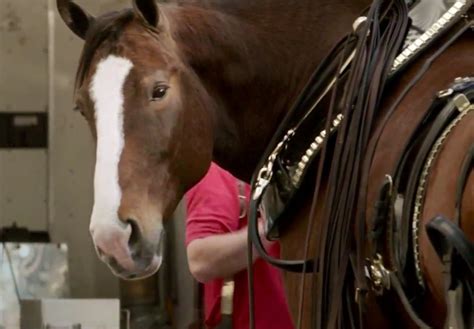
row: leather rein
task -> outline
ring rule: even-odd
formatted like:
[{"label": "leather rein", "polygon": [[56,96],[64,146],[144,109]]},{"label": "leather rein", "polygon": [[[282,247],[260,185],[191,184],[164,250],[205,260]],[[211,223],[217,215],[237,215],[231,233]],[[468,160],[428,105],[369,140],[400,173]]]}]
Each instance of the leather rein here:
[{"label": "leather rein", "polygon": [[[268,184],[272,181],[273,166],[279,154],[287,150],[289,142],[326,96],[331,104],[323,130],[316,138],[298,163],[292,177],[292,182],[295,188],[299,188],[309,166],[316,154],[321,154],[309,226],[313,227],[314,205],[321,182],[322,169],[329,137],[337,131],[337,139],[345,144],[353,138],[351,131],[359,130],[361,139],[354,146],[363,144],[367,145],[371,129],[370,124],[361,130],[350,128],[351,121],[358,125],[374,117],[374,112],[355,114],[353,108],[362,97],[352,88],[341,89],[352,81],[353,87],[362,81],[372,81],[367,74],[376,72],[383,81],[374,89],[368,88],[365,104],[358,103],[362,110],[368,102],[373,109],[380,101],[384,85],[391,77],[400,72],[422,47],[407,49],[395,59],[397,52],[403,41],[407,26],[406,7],[396,1],[385,7],[382,1],[375,1],[368,14],[368,23],[360,19],[355,26],[355,32],[344,38],[318,67],[304,90],[279,127],[261,161],[260,170],[252,180],[253,190],[249,213],[249,239],[254,245],[258,253],[268,262],[287,271],[305,273],[317,271],[321,272],[322,280],[317,281],[319,293],[316,322],[318,328],[335,327],[336,323],[342,324],[344,315],[340,311],[337,305],[331,305],[330,301],[338,298],[346,288],[344,283],[347,270],[351,267],[356,279],[359,293],[365,293],[367,286],[365,272],[366,264],[362,253],[362,240],[354,241],[339,249],[339,271],[325,267],[325,259],[331,264],[333,249],[324,240],[320,245],[319,251],[324,250],[317,259],[283,260],[273,258],[267,254],[260,240],[257,227],[257,221],[259,206]],[[340,213],[337,207],[349,201],[345,199],[336,202],[336,188],[332,189],[331,204],[326,210],[324,224],[339,216],[343,220],[350,217],[349,211],[356,209],[355,200],[366,195],[361,191],[367,186],[367,174],[361,173],[360,180],[361,190],[358,198],[355,193],[352,197],[352,206],[348,206],[346,213]],[[384,60],[379,64],[370,61],[370,54],[375,58],[374,42],[381,44],[381,39],[374,38],[373,33],[379,37],[385,33],[387,41],[395,39],[392,43],[384,44]],[[249,273],[250,313],[251,327],[254,328],[253,270],[250,265]],[[358,237],[365,237],[365,217],[362,209],[357,209]],[[319,232],[338,232],[341,228],[346,227],[346,232],[339,241],[348,241],[350,225],[344,224],[339,228],[329,226],[320,228]],[[340,164],[354,157],[354,151],[344,151],[342,146],[334,155]],[[330,186],[339,186],[345,182],[344,176],[339,176],[343,169],[332,170]],[[390,13],[389,9],[393,9],[391,27],[381,31],[377,30],[381,21],[388,25],[385,15]],[[345,112],[340,113],[341,105],[334,102],[339,96],[345,100]],[[405,296],[402,288],[398,289],[396,277],[393,284],[403,302]],[[330,283],[332,273],[342,273],[343,277],[338,277],[335,283]],[[365,121],[357,121],[346,119],[357,115]],[[363,160],[359,157],[357,166],[363,170]],[[346,195],[350,195],[351,184],[348,182]],[[357,243],[357,248],[353,251],[346,252],[352,249],[351,243]],[[252,247],[248,248],[249,259],[252,259]],[[395,62],[388,71],[386,63]],[[309,246],[308,238],[305,245],[306,252]],[[428,328],[421,321],[420,327]],[[412,318],[418,318],[414,312]],[[447,23],[445,30],[450,28]],[[323,239],[328,234],[322,234]],[[295,120],[298,115],[301,119]],[[287,129],[288,125],[294,128]],[[328,283],[332,288],[327,288]]]}]

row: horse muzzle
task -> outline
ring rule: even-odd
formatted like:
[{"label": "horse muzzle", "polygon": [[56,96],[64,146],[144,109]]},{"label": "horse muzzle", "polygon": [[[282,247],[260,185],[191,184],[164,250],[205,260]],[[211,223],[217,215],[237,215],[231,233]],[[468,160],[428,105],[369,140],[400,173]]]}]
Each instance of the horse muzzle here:
[{"label": "horse muzzle", "polygon": [[130,220],[123,222],[116,220],[110,223],[95,225],[91,225],[90,231],[93,239],[96,251],[100,259],[108,265],[114,275],[126,280],[134,280],[146,278],[156,273],[159,269],[162,263],[164,232],[162,228],[156,230],[146,238],[136,221]]}]

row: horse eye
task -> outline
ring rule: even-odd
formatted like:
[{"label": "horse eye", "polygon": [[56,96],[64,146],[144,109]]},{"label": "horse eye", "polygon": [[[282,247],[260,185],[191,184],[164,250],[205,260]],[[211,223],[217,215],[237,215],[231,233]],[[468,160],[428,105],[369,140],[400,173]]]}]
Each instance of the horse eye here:
[{"label": "horse eye", "polygon": [[167,91],[169,87],[163,85],[159,85],[154,88],[152,95],[152,101],[155,101],[160,100],[166,96]]}]

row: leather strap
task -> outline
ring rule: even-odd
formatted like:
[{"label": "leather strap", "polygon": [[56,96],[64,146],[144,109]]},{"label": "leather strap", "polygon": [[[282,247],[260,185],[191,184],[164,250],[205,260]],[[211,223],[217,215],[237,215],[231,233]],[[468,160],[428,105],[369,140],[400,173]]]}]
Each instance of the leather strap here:
[{"label": "leather strap", "polygon": [[379,194],[378,200],[374,207],[374,215],[371,224],[370,232],[369,236],[371,248],[370,256],[373,258],[378,254],[383,254],[384,248],[385,237],[387,233],[387,224],[388,226],[387,218],[389,218],[392,205],[392,189],[393,185],[392,180],[390,176],[386,176],[386,177],[380,189]]},{"label": "leather strap", "polygon": [[[461,218],[462,200],[463,193],[469,177],[474,165],[474,144],[472,144],[463,162],[457,185],[455,201],[455,214],[454,223],[440,216],[433,219],[426,227],[427,233],[429,238],[444,266],[444,272],[448,311],[447,326],[457,328],[471,327],[474,323],[474,288],[474,244],[467,239],[459,227]],[[467,314],[463,315],[463,308]],[[471,305],[466,307],[465,304]]]},{"label": "leather strap", "polygon": [[238,181],[238,191],[239,211],[239,219],[243,219],[247,216],[248,202],[246,194],[245,183],[239,180]]},{"label": "leather strap", "polygon": [[[359,42],[346,87],[346,92],[343,99],[343,109],[344,121],[338,132],[337,141],[329,177],[329,185],[324,216],[322,220],[323,225],[320,233],[322,240],[319,257],[320,279],[317,286],[316,328],[329,328],[344,327],[348,321],[343,314],[350,314],[342,302],[343,291],[348,287],[345,283],[350,267],[348,266],[349,256],[353,249],[356,254],[355,275],[360,294],[367,290],[364,276],[365,256],[363,252],[365,239],[365,220],[362,226],[362,215],[359,205],[366,204],[360,200],[361,175],[364,155],[372,131],[383,90],[389,76],[390,66],[403,42],[407,27],[407,9],[404,1],[375,1],[367,15],[367,24],[358,31]],[[355,223],[355,240],[351,240],[353,229]],[[357,213],[356,222],[353,214]]]},{"label": "leather strap", "polygon": [[[400,96],[399,99],[390,111],[388,111],[385,122],[382,126],[384,125],[398,104],[404,97],[411,88],[424,74],[428,69],[432,61],[440,55],[452,42],[452,41],[456,40],[458,36],[462,34],[465,31],[460,31],[458,30],[455,36],[446,44],[441,47],[439,51],[435,53],[436,54],[429,59],[419,72],[419,73],[406,89]],[[275,134],[273,139],[273,143],[269,143],[274,146],[274,142],[281,136],[282,129],[279,129],[280,134]],[[249,240],[253,234],[252,233],[252,229],[253,225],[249,225]],[[252,256],[252,249],[253,248],[249,247],[249,259],[251,262]],[[250,294],[252,297],[253,285],[249,279],[250,285]],[[251,304],[250,308],[253,309],[252,298],[251,299]],[[279,128],[283,128],[286,126],[282,124]],[[253,276],[249,270],[249,277]],[[316,73],[313,77],[313,79],[317,78]],[[377,144],[377,136],[374,146]],[[369,149],[374,152],[375,148]],[[257,212],[257,207],[255,207],[254,211]],[[369,156],[369,160],[374,157]],[[324,233],[321,237],[325,238]],[[287,118],[291,116],[288,114]],[[270,152],[271,151],[271,147],[269,147]],[[252,311],[251,313],[251,320],[252,318]],[[262,158],[266,160],[266,157]],[[252,319],[250,323],[253,323]],[[256,236],[258,239],[258,234]],[[254,327],[251,325],[252,329]],[[345,295],[348,296],[348,294]]]},{"label": "leather strap", "polygon": [[[442,54],[462,35],[471,28],[472,22],[461,20],[452,30],[454,31],[448,35],[439,48],[429,57],[425,60],[423,64],[415,75],[412,80],[408,82],[402,92],[398,96],[386,113],[378,129],[376,136],[372,139],[371,144],[367,152],[367,156],[369,159],[373,159],[379,142],[383,132],[388,122],[389,122],[399,105],[413,87],[418,83],[431,67],[432,63]],[[367,178],[365,181],[368,181],[368,179],[372,162],[365,164],[365,174]],[[410,304],[405,302],[404,304],[408,314],[413,314],[413,308]],[[395,164],[391,172],[397,172],[398,168],[401,166],[399,162]],[[397,191],[397,181],[395,178],[394,183],[394,190]],[[399,276],[397,282],[401,284],[402,276]],[[400,275],[399,271],[395,271],[393,275]],[[389,250],[393,252],[393,248],[391,244]],[[410,142],[405,147],[405,149],[409,148]],[[409,300],[406,296],[405,294],[405,300]],[[401,289],[399,295],[401,295],[402,291]],[[414,316],[412,321],[415,321]],[[393,256],[390,258],[394,259]],[[396,193],[394,193],[395,198]]]},{"label": "leather strap", "polygon": [[[420,174],[425,164],[426,158],[436,140],[453,118],[453,115],[457,115],[458,111],[453,102],[449,102],[436,117],[423,141],[421,148],[417,150],[417,155],[413,164],[410,169],[410,173],[408,181],[407,190],[405,194],[405,199],[403,211],[402,223],[405,223],[404,230],[408,230],[411,225],[411,215],[414,207],[415,199],[415,195],[418,187]],[[403,259],[407,257],[406,253],[409,247],[405,246],[403,253],[399,256]]]},{"label": "leather strap", "polygon": [[[215,329],[232,329],[233,300],[235,288],[235,284],[234,280],[225,280],[222,285],[221,292],[221,321]],[[237,180],[238,190],[239,214],[239,219],[241,220],[247,217],[247,211],[248,205],[246,193],[246,185],[243,181]]]},{"label": "leather strap", "polygon": [[446,291],[446,295],[448,307],[448,321],[447,326],[454,329],[471,328],[474,323],[474,243],[470,242],[459,227],[451,221],[441,216],[438,216],[426,225],[427,234],[439,257],[443,262],[447,287]]},{"label": "leather strap", "polygon": [[[294,105],[287,114],[280,125],[269,144],[257,168],[261,168],[268,157],[272,152],[275,146],[295,118],[299,114],[304,114],[307,116],[303,111],[311,108],[315,100],[317,100],[321,92],[327,85],[329,80],[333,78],[336,72],[339,72],[341,57],[348,53],[348,46],[353,47],[355,37],[351,34],[342,39],[331,51],[315,71],[301,94],[298,98]],[[286,271],[300,273],[310,273],[314,271],[314,262],[312,259],[302,260],[285,260],[277,259],[269,255],[264,248],[258,233],[258,214],[261,198],[256,199],[251,198],[249,210],[249,239],[255,247],[256,250],[263,259],[273,265]],[[255,174],[250,185],[255,189],[257,178]],[[297,125],[300,125],[303,120],[299,119]],[[253,251],[249,249],[249,254]]]},{"label": "leather strap", "polygon": [[474,244],[468,240],[461,229],[451,221],[441,216],[437,216],[427,224],[426,229],[431,242],[437,253],[441,259],[451,248],[455,249],[458,255],[462,258],[467,270],[469,271],[471,277],[474,281]]},{"label": "leather strap", "polygon": [[[473,22],[461,20],[453,29],[453,31],[436,51],[430,57],[426,59],[424,63],[410,82],[406,84],[406,86],[393,103],[386,113],[379,127],[378,135],[372,140],[372,144],[367,152],[367,158],[371,160],[365,163],[365,177],[364,181],[367,183],[369,178],[370,170],[378,144],[382,135],[382,133],[398,107],[409,92],[424,76],[428,71],[435,60],[442,54],[462,35],[469,29],[470,29]],[[419,132],[431,119],[433,111],[427,111],[427,113],[413,133],[412,137],[409,138],[404,148],[403,156],[401,157],[400,161],[396,162],[393,168],[390,172],[394,173],[394,190],[398,191],[400,168],[404,167],[403,163],[407,160],[406,156],[412,144],[414,139],[416,139]],[[399,261],[396,260],[400,258],[392,254],[391,257],[391,261],[400,273],[403,271]],[[392,245],[391,251],[395,252]],[[397,193],[393,193],[395,198]],[[404,279],[401,276],[400,280]]]},{"label": "leather strap", "polygon": [[262,258],[269,263],[282,269],[286,271],[299,273],[306,272],[313,272],[314,265],[313,260],[308,260],[304,261],[298,260],[285,260],[277,259],[269,255],[265,249],[259,235],[258,230],[258,217],[257,219],[258,212],[255,202],[251,202],[250,206],[249,231],[249,236],[256,250]]},{"label": "leather strap", "polygon": [[411,304],[406,295],[397,275],[392,271],[390,274],[390,279],[391,285],[399,297],[403,305],[405,310],[408,314],[412,320],[419,328],[426,329],[432,328],[426,324],[417,314],[414,310]]},{"label": "leather strap", "polygon": [[455,209],[456,212],[455,217],[455,221],[458,226],[460,225],[461,216],[462,202],[463,193],[465,189],[470,173],[473,169],[474,165],[474,143],[470,148],[463,162],[462,168],[458,180],[456,192]]}]

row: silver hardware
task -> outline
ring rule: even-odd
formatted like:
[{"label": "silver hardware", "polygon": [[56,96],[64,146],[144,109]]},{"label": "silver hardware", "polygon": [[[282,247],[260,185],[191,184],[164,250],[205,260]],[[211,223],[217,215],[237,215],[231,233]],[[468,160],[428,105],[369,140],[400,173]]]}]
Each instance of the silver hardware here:
[{"label": "silver hardware", "polygon": [[390,289],[391,285],[390,280],[390,271],[386,269],[383,263],[383,259],[381,255],[377,253],[374,258],[370,261],[369,270],[369,274],[372,284],[372,288],[376,295],[382,295],[384,291]]},{"label": "silver hardware", "polygon": [[[306,168],[309,163],[314,156],[318,153],[319,149],[325,140],[328,134],[327,134],[326,130],[322,130],[314,140],[304,154],[301,159],[298,163],[295,171],[291,178],[294,185],[298,187],[301,182],[301,179]],[[330,128],[330,132],[335,131],[339,126],[343,118],[343,114],[338,114],[332,123],[332,127]],[[311,153],[311,155],[308,154]]]},{"label": "silver hardware", "polygon": [[454,291],[451,289],[447,291],[447,315],[446,320],[447,328],[454,329],[465,328],[465,326],[462,322],[463,317],[462,313],[463,305],[463,286],[459,283]]},{"label": "silver hardware", "polygon": [[221,291],[221,314],[226,315],[232,315],[233,311],[233,302],[234,290],[235,284],[234,286],[234,281],[226,281],[225,283],[224,281]]},{"label": "silver hardware", "polygon": [[356,288],[355,291],[355,302],[358,304],[360,300],[361,290],[360,288]]},{"label": "silver hardware", "polygon": [[270,182],[270,180],[264,178],[260,178],[257,182],[252,197],[253,200],[257,200],[262,195],[263,191],[268,185]]},{"label": "silver hardware", "polygon": [[473,0],[459,0],[454,3],[450,9],[441,16],[435,24],[434,24],[411,45],[403,50],[401,54],[396,57],[390,72],[392,74],[394,73],[425,46],[435,37],[440,33],[448,28],[459,17],[466,13],[471,6]]},{"label": "silver hardware", "polygon": [[273,174],[273,165],[276,158],[280,152],[286,144],[289,139],[294,136],[294,130],[290,129],[283,138],[282,142],[279,142],[273,151],[267,159],[266,163],[260,170],[257,176],[254,192],[252,196],[252,200],[257,200],[261,195],[270,182]]},{"label": "silver hardware", "polygon": [[453,94],[454,90],[451,88],[443,90],[442,90],[437,93],[437,97],[440,98],[444,98],[449,96]]},{"label": "silver hardware", "polygon": [[121,313],[123,313],[125,318],[125,325],[126,329],[130,329],[131,327],[131,311],[128,309],[121,309]]},{"label": "silver hardware", "polygon": [[462,112],[469,109],[472,106],[470,102],[467,97],[463,94],[459,94],[454,97],[453,102],[460,112]]},{"label": "silver hardware", "polygon": [[353,31],[356,32],[359,27],[368,20],[366,16],[359,16],[353,23]]},{"label": "silver hardware", "polygon": [[389,188],[390,192],[390,197],[393,191],[393,179],[391,175],[386,174],[385,177],[388,181],[390,186]]}]

